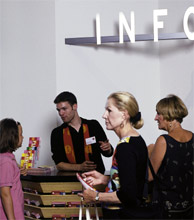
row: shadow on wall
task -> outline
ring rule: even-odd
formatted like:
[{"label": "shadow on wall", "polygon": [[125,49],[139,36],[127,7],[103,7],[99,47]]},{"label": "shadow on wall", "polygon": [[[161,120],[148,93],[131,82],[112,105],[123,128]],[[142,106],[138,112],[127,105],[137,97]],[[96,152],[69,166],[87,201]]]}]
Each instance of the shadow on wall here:
[{"label": "shadow on wall", "polygon": [[[191,82],[191,89],[187,95],[185,99],[185,103],[188,109],[193,109],[193,111],[194,111],[193,107],[194,109],[194,70],[191,74],[192,80],[191,78],[190,84]],[[193,100],[193,103],[190,101]]]}]

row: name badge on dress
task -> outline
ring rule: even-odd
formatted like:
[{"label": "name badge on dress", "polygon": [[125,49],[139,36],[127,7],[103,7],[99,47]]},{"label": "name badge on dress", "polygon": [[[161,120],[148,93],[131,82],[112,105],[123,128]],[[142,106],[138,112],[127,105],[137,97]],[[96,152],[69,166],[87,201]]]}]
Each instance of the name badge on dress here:
[{"label": "name badge on dress", "polygon": [[90,145],[96,143],[96,139],[95,136],[92,137],[84,139],[86,140],[86,145]]}]

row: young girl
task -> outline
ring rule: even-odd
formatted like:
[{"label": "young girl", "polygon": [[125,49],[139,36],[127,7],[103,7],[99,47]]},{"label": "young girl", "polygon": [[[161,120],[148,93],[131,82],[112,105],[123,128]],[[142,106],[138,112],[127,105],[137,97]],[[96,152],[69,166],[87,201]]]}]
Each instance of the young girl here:
[{"label": "young girl", "polygon": [[19,122],[17,122],[12,119],[7,118],[0,121],[0,219],[3,220],[7,219],[12,220],[24,220],[24,201],[21,183],[20,180],[20,171],[19,169],[13,153],[17,148],[21,147],[23,139],[22,132],[22,127]]}]

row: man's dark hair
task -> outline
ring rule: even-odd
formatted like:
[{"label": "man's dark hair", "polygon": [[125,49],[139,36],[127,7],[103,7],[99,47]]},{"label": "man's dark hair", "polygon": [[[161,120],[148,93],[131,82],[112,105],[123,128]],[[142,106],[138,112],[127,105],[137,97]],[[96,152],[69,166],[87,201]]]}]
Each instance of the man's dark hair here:
[{"label": "man's dark hair", "polygon": [[70,92],[66,91],[65,91],[61,93],[55,98],[54,103],[57,104],[61,102],[69,102],[69,103],[71,106],[75,104],[77,104],[77,100],[74,94]]}]

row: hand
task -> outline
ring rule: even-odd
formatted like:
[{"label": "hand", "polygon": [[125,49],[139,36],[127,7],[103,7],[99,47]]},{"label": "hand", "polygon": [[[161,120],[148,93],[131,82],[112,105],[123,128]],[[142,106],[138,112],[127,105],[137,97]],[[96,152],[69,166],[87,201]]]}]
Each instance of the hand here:
[{"label": "hand", "polygon": [[88,184],[92,186],[101,184],[106,185],[108,183],[109,177],[102,174],[97,171],[93,170],[95,171],[86,172],[82,174],[82,175],[84,179]]},{"label": "hand", "polygon": [[91,203],[95,202],[96,193],[97,192],[89,189],[86,190],[84,190],[83,193],[78,193],[78,196],[83,197],[85,203]]},{"label": "hand", "polygon": [[80,170],[83,171],[88,171],[95,170],[97,166],[96,165],[93,161],[84,161],[81,165],[81,166]]},{"label": "hand", "polygon": [[109,140],[105,141],[99,141],[100,147],[102,151],[110,151],[111,152],[112,151],[111,144],[110,145]]},{"label": "hand", "polygon": [[28,175],[27,174],[27,169],[25,163],[22,168],[21,166],[20,169],[20,174],[24,176]]}]

